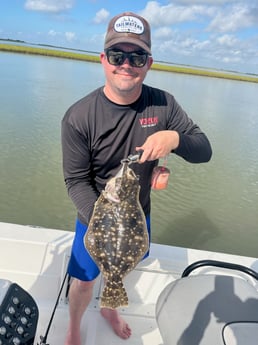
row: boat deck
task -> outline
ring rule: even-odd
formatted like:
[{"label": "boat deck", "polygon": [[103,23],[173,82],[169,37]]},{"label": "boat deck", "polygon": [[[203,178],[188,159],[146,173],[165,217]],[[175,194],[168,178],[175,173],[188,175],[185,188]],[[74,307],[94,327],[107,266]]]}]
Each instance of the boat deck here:
[{"label": "boat deck", "polygon": [[[0,278],[9,280],[18,284],[32,295],[39,307],[39,320],[35,344],[40,343],[39,336],[45,334],[60,288],[64,278],[69,257],[73,236],[72,232],[3,223],[0,223]],[[132,329],[132,336],[124,342],[129,345],[163,345],[163,341],[156,322],[155,313],[156,302],[162,290],[172,281],[180,277],[186,266],[198,260],[207,259],[222,260],[248,266],[258,271],[258,264],[257,259],[230,255],[161,245],[151,244],[150,257],[139,264],[136,269],[127,276],[124,283],[129,297],[129,306],[119,310]],[[119,345],[124,341],[115,335],[109,326],[99,313],[99,298],[103,284],[102,278],[99,277],[94,289],[94,296],[91,303],[84,316],[82,324],[82,344],[93,345]],[[65,295],[67,284],[65,284],[47,339],[48,345],[62,345],[64,341],[68,319],[68,303]]]},{"label": "boat deck", "polygon": [[[152,344],[163,345],[161,336],[159,332],[155,318],[155,309],[156,301],[160,293],[168,283],[179,277],[179,267],[173,267],[172,263],[164,261],[162,262],[155,258],[151,257],[139,264],[137,268],[126,277],[124,283],[129,299],[129,306],[125,308],[120,308],[120,313],[128,323],[132,329],[132,335],[126,343],[134,345]],[[121,339],[115,335],[110,327],[102,317],[99,311],[99,300],[103,285],[103,280],[100,275],[95,285],[93,299],[84,316],[82,323],[82,344],[93,345],[103,345],[101,344],[112,345],[121,344]],[[64,343],[65,332],[62,330],[66,329],[68,317],[68,303],[63,292],[48,338],[50,345],[59,345]],[[49,301],[38,301],[40,309],[40,326],[37,333],[43,335],[50,316]]]}]

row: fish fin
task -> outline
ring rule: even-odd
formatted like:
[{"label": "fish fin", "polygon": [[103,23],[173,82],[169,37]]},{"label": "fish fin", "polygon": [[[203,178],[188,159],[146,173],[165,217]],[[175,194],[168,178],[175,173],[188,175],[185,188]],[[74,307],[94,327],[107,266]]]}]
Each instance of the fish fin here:
[{"label": "fish fin", "polygon": [[128,306],[128,297],[125,289],[122,282],[118,282],[107,282],[107,283],[104,288],[102,293],[100,307],[103,308],[115,309],[119,307],[124,307]]}]

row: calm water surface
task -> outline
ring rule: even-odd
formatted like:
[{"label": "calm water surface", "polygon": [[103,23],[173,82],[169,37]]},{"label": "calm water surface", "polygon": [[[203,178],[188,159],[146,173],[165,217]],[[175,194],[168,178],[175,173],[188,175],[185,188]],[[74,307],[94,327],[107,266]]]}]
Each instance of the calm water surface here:
[{"label": "calm water surface", "polygon": [[[168,190],[152,192],[152,238],[154,242],[232,253],[257,257],[258,207],[258,84],[161,72],[150,71],[145,83],[165,89],[174,94],[181,105],[207,134],[212,144],[214,154],[211,162],[199,165],[190,164],[172,154],[167,161],[171,172]],[[95,88],[103,84],[104,78],[101,65],[69,60],[9,53],[0,53],[0,146],[1,177],[0,182],[0,221],[35,225],[54,228],[73,230],[76,211],[68,197],[64,186],[61,165],[60,122],[67,108],[74,102]]]}]

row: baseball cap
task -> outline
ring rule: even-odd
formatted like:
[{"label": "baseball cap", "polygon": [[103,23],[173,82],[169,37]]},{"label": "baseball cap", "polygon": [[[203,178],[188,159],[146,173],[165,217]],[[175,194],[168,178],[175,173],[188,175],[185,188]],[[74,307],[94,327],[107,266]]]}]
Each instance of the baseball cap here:
[{"label": "baseball cap", "polygon": [[151,33],[149,23],[142,17],[134,13],[130,12],[126,12],[116,16],[112,18],[108,25],[107,32],[105,38],[104,49],[107,49],[119,43],[129,43],[134,44],[138,46],[150,54],[151,54]]}]

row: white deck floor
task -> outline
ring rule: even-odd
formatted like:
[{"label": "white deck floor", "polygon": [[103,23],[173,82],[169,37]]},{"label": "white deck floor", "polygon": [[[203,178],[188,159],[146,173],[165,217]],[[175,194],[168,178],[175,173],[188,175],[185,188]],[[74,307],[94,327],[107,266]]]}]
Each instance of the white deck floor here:
[{"label": "white deck floor", "polygon": [[[125,284],[129,299],[129,307],[121,310],[123,316],[132,328],[132,335],[130,339],[124,341],[117,337],[109,327],[99,313],[98,299],[102,286],[102,281],[100,277],[95,287],[93,300],[84,316],[82,326],[82,338],[85,345],[119,345],[123,343],[130,345],[164,345],[155,319],[155,307],[158,296],[167,284],[179,277],[186,266],[195,261],[203,259],[212,259],[238,263],[258,270],[258,264],[257,259],[216,253],[152,244],[150,257],[139,264],[137,268],[126,277]],[[40,316],[35,344],[39,341],[39,336],[45,334],[58,293],[65,274],[73,237],[73,233],[59,230],[38,228],[4,223],[0,223],[0,279],[7,279],[20,285],[32,295],[39,306]],[[49,333],[47,341],[50,345],[63,345],[68,317],[68,306],[65,300],[66,284]]]}]

